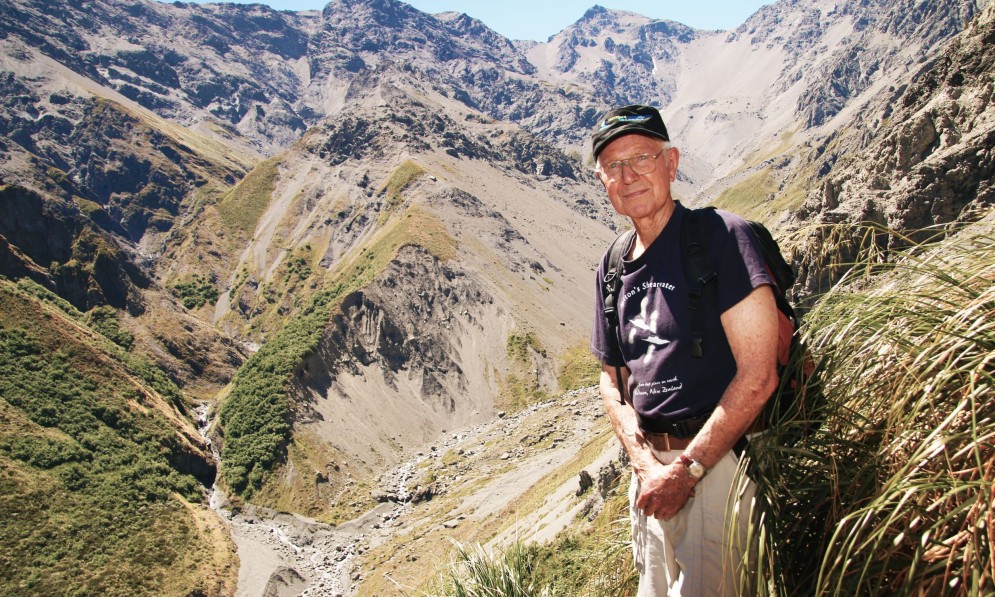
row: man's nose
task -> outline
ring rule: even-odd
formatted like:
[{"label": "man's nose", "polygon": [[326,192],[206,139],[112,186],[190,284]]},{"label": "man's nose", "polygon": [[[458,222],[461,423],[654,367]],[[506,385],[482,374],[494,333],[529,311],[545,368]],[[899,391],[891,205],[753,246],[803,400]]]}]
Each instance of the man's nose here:
[{"label": "man's nose", "polygon": [[628,162],[624,162],[620,165],[621,177],[622,181],[626,184],[630,184],[636,181],[640,176],[633,168]]}]

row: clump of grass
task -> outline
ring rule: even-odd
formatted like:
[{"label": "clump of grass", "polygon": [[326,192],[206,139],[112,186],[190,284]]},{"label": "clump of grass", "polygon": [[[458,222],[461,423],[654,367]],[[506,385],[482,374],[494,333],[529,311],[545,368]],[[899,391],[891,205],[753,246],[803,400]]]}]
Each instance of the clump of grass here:
[{"label": "clump of grass", "polygon": [[408,186],[415,180],[426,172],[424,168],[418,164],[410,160],[406,160],[394,171],[381,188],[381,192],[385,192],[390,200],[394,200],[399,198],[404,189]]},{"label": "clump of grass", "polygon": [[[807,316],[806,338],[815,351],[827,406],[819,430],[788,446],[773,435],[751,446],[751,469],[762,491],[752,542],[758,554],[760,576],[745,580],[761,595],[888,594],[991,594],[995,589],[993,554],[995,519],[995,399],[995,226],[989,223],[972,227],[941,243],[936,230],[905,236],[873,226],[858,233],[837,230],[823,237],[840,239],[846,254],[862,257]],[[929,240],[914,243],[912,236]]]},{"label": "clump of grass", "polygon": [[480,545],[472,546],[457,545],[457,555],[449,573],[448,584],[443,590],[445,595],[453,597],[533,597],[552,594],[550,586],[537,586],[534,572],[539,551],[537,547],[516,543],[506,550],[495,555],[489,555]]},{"label": "clump of grass", "polygon": [[403,201],[403,191],[427,171],[421,166],[411,160],[407,160],[398,167],[384,183],[380,190],[380,194],[386,194],[386,204],[378,222],[382,225],[386,220]]},{"label": "clump of grass", "polygon": [[558,376],[558,383],[564,392],[597,385],[601,369],[601,364],[593,355],[587,346],[570,348],[563,354]]},{"label": "clump of grass", "polygon": [[514,333],[510,334],[507,341],[507,352],[509,357],[516,361],[527,364],[530,362],[530,352],[533,351],[544,356],[546,352],[534,331],[530,331],[522,335]]},{"label": "clump of grass", "polygon": [[510,334],[507,340],[506,349],[511,365],[515,370],[505,377],[499,402],[501,406],[514,410],[519,410],[533,403],[540,402],[548,398],[548,394],[540,389],[538,370],[533,354],[545,356],[546,352],[535,333],[530,331],[522,335],[514,333]]}]

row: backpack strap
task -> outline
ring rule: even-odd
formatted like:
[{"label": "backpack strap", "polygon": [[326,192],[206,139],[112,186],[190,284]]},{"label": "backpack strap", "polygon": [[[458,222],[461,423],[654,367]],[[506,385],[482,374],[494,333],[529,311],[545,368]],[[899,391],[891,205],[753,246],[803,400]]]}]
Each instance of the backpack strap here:
[{"label": "backpack strap", "polygon": [[[622,284],[622,262],[625,255],[629,251],[635,234],[634,230],[627,230],[619,235],[613,242],[605,256],[603,267],[604,275],[602,289],[604,300],[604,314],[620,348],[621,346],[619,334],[620,323],[617,303]],[[615,367],[617,385],[620,392],[620,402],[624,404],[626,400],[626,390],[623,384],[621,365]]]},{"label": "backpack strap", "polygon": [[709,300],[715,302],[717,294],[717,273],[708,258],[706,250],[706,220],[709,214],[715,212],[713,207],[699,209],[691,209],[686,212],[681,225],[680,240],[686,277],[692,284],[689,294],[689,308],[691,317],[692,337],[691,353],[694,358],[703,358],[704,316],[702,300],[707,295]]}]

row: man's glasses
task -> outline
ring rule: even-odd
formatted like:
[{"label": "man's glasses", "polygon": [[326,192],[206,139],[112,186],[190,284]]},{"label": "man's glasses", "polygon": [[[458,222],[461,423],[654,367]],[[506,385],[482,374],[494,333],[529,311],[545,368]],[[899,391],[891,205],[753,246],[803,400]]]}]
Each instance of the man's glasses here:
[{"label": "man's glasses", "polygon": [[599,167],[599,171],[607,181],[612,182],[622,179],[624,167],[628,166],[636,175],[643,175],[651,173],[656,169],[657,163],[657,158],[664,152],[662,151],[654,155],[648,154],[641,154],[625,160],[614,161]]}]

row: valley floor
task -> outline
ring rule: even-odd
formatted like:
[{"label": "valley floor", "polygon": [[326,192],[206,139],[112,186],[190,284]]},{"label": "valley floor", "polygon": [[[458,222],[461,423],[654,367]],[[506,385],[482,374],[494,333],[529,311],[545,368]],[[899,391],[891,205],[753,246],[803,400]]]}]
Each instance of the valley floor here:
[{"label": "valley floor", "polygon": [[251,507],[234,514],[218,504],[214,509],[228,522],[241,561],[237,597],[314,595],[350,597],[356,595],[423,595],[436,575],[448,563],[455,544],[479,544],[498,549],[514,541],[545,542],[553,539],[583,514],[599,507],[597,491],[579,492],[579,471],[586,470],[596,479],[600,469],[618,457],[619,449],[605,418],[596,388],[587,388],[452,435],[418,453],[382,477],[382,484],[398,487],[402,496],[415,476],[429,474],[433,480],[433,496],[422,502],[385,502],[353,521],[332,527],[298,515]]}]

